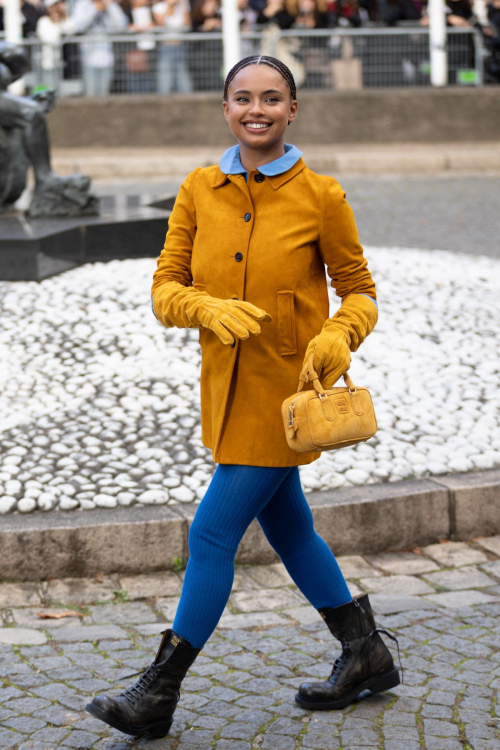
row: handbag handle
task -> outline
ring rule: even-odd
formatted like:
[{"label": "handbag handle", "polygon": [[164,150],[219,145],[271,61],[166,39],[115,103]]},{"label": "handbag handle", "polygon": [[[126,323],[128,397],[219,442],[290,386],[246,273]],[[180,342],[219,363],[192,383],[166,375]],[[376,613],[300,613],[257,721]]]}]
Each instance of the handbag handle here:
[{"label": "handbag handle", "polygon": [[[297,392],[300,392],[303,388],[305,382],[312,382],[315,389],[321,396],[327,397],[327,394],[320,381],[318,375],[314,369],[314,358],[312,353],[308,360],[306,367],[301,372],[299,376],[299,382]],[[356,388],[346,371],[342,376],[349,392],[356,391]],[[303,371],[307,368],[308,374]]]}]

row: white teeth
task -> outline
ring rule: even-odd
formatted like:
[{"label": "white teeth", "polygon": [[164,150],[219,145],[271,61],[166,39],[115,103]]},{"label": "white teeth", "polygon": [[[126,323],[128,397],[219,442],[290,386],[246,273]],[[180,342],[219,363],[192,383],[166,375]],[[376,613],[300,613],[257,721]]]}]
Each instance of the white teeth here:
[{"label": "white teeth", "polygon": [[254,129],[259,129],[266,128],[270,125],[269,124],[259,123],[246,123],[245,126]]}]

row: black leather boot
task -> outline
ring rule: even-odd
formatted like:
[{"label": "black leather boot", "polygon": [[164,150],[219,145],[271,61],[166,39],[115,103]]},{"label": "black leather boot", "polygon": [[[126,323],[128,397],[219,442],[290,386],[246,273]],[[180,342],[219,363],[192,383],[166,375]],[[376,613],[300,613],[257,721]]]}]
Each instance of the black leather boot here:
[{"label": "black leather boot", "polygon": [[195,660],[201,649],[195,649],[184,639],[173,631],[169,629],[163,632],[163,636],[155,659],[134,685],[114,698],[104,695],[97,695],[86,707],[86,711],[113,727],[127,734],[134,736],[148,735],[159,738],[167,735],[173,721],[173,715],[180,696],[180,685],[189,668]]},{"label": "black leather boot", "polygon": [[400,684],[399,672],[393,661],[392,657],[379,634],[383,632],[397,643],[397,639],[385,630],[376,626],[367,594],[355,598],[350,602],[335,608],[325,608],[318,610],[333,636],[340,640],[342,647],[342,654],[335,660],[331,674],[326,682],[305,682],[301,684],[295,698],[296,703],[303,708],[315,710],[326,710],[339,709],[351,703],[362,691],[369,689],[374,693],[382,692]]}]

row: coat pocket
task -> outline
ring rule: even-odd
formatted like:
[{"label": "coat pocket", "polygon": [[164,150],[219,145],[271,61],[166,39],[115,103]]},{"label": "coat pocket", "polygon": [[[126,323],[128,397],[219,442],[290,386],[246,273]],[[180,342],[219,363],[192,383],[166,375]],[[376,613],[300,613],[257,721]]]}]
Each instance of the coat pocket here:
[{"label": "coat pocket", "polygon": [[294,303],[294,291],[277,291],[278,322],[279,350],[280,356],[285,356],[292,355],[297,353],[296,330]]}]

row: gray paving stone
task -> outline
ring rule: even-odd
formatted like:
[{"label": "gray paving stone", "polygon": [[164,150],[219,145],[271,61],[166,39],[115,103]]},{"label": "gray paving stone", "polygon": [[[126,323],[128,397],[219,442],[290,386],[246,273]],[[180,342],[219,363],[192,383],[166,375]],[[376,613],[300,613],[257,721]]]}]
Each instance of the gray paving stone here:
[{"label": "gray paving stone", "polygon": [[91,625],[87,626],[82,626],[62,627],[53,633],[53,637],[56,641],[61,642],[98,641],[113,638],[121,639],[125,638],[127,634],[125,630],[117,625]]},{"label": "gray paving stone", "polygon": [[55,704],[47,708],[40,709],[32,714],[34,717],[42,719],[51,724],[59,727],[72,725],[78,718],[79,714],[63,706]]},{"label": "gray paving stone", "polygon": [[255,724],[241,722],[237,720],[225,726],[220,733],[221,738],[241,739],[246,740],[251,739],[258,733],[259,726]]},{"label": "gray paving stone", "polygon": [[455,739],[442,737],[433,737],[425,736],[425,740],[424,742],[426,750],[463,750],[463,746],[461,742]]},{"label": "gray paving stone", "polygon": [[30,734],[38,730],[43,728],[46,724],[43,720],[26,716],[19,716],[14,718],[8,719],[3,721],[4,726],[15,730],[18,732],[26,734]]},{"label": "gray paving stone", "polygon": [[83,731],[77,730],[73,730],[64,740],[64,745],[67,747],[86,750],[90,747],[99,739],[98,735]]},{"label": "gray paving stone", "polygon": [[375,594],[386,594],[393,595],[414,596],[433,593],[434,589],[427,583],[420,579],[410,575],[390,575],[378,578],[364,578],[360,579],[360,583],[365,591]]},{"label": "gray paving stone", "polygon": [[103,602],[112,600],[116,597],[114,592],[120,588],[117,577],[112,576],[103,576],[99,581],[91,579],[77,578],[66,578],[49,581],[46,586],[45,595],[52,604],[79,605],[90,604],[94,602]]},{"label": "gray paving stone", "polygon": [[193,723],[193,726],[203,728],[219,731],[227,724],[226,720],[220,717],[213,717],[205,715],[196,718]]},{"label": "gray paving stone", "polygon": [[447,721],[428,719],[424,718],[423,722],[424,728],[424,734],[433,736],[444,737],[458,737],[459,731],[457,726]]},{"label": "gray paving stone", "polygon": [[500,535],[495,535],[497,536],[478,538],[475,540],[481,547],[495,554],[500,557]]},{"label": "gray paving stone", "polygon": [[[384,744],[384,750],[402,750],[401,740],[387,740]],[[404,745],[404,750],[421,750],[420,742],[414,742],[405,740]]]},{"label": "gray paving stone", "polygon": [[120,588],[126,591],[131,599],[138,599],[158,597],[177,596],[181,593],[182,587],[182,582],[180,578],[176,573],[169,571],[163,571],[159,573],[153,573],[145,575],[129,576],[120,576]]},{"label": "gray paving stone", "polygon": [[479,550],[474,549],[465,542],[447,542],[443,544],[433,544],[422,548],[423,552],[441,565],[447,567],[458,567],[464,565],[468,565],[487,562],[487,558],[485,554]]},{"label": "gray paving stone", "polygon": [[216,744],[216,750],[251,750],[251,744],[248,742],[238,741],[222,740],[218,740]]},{"label": "gray paving stone", "polygon": [[435,607],[434,603],[423,598],[412,596],[384,594],[371,594],[370,600],[374,613],[378,615],[384,615],[402,612],[406,611],[423,610],[427,609],[431,610]]},{"label": "gray paving stone", "polygon": [[7,731],[0,729],[0,747],[4,750],[10,750],[10,749],[18,746],[25,738],[25,736],[13,731]]},{"label": "gray paving stone", "polygon": [[393,725],[411,727],[416,727],[416,718],[414,714],[397,710],[400,706],[399,701],[396,707],[384,714],[383,721],[384,725]]},{"label": "gray paving stone", "polygon": [[340,731],[342,747],[351,745],[358,746],[373,744],[378,744],[378,736],[376,732],[359,728],[361,729],[353,729],[345,731]]},{"label": "gray paving stone", "polygon": [[490,586],[495,585],[495,581],[473,566],[466,566],[449,570],[442,570],[437,572],[426,574],[425,579],[437,585],[453,591],[468,589],[484,588]]},{"label": "gray paving stone", "polygon": [[70,732],[69,728],[51,727],[46,727],[37,731],[33,734],[31,739],[37,741],[49,743],[56,747],[57,747]]},{"label": "gray paving stone", "polygon": [[331,735],[332,734],[327,734],[312,732],[308,733],[302,738],[302,748],[311,748],[311,750],[336,750],[340,747],[339,742],[339,738]]},{"label": "gray paving stone", "polygon": [[29,582],[24,583],[0,583],[0,608],[13,607],[19,607],[35,605],[39,605],[42,603],[38,588],[38,584]]},{"label": "gray paving stone", "polygon": [[295,750],[295,738],[289,737],[282,735],[274,735],[269,733],[265,735],[261,747],[265,750]]},{"label": "gray paving stone", "polygon": [[418,731],[415,727],[392,725],[387,725],[383,727],[383,732],[385,739],[393,739],[419,741],[419,735]]},{"label": "gray paving stone", "polygon": [[25,697],[24,698],[9,700],[9,707],[21,714],[30,714],[39,709],[49,707],[49,702],[41,698]]},{"label": "gray paving stone", "polygon": [[47,637],[44,633],[26,628],[18,627],[12,628],[0,628],[0,643],[16,645],[34,645],[46,643]]},{"label": "gray paving stone", "polygon": [[434,705],[426,705],[421,712],[421,716],[425,718],[436,719],[440,719],[451,720],[453,717],[453,713],[452,709],[448,706],[438,705]]},{"label": "gray paving stone", "polygon": [[288,620],[275,612],[268,611],[264,612],[257,612],[233,615],[231,614],[223,614],[217,628],[224,629],[228,628],[230,629],[237,628],[266,626],[273,625],[288,625]]},{"label": "gray paving stone", "polygon": [[303,603],[303,597],[291,589],[285,588],[270,588],[266,589],[262,588],[257,591],[238,591],[233,593],[230,598],[232,605],[242,612],[247,613],[271,610],[287,607],[297,606]]},{"label": "gray paving stone", "polygon": [[129,603],[94,605],[89,608],[93,622],[97,624],[133,625],[149,623],[155,621],[155,616],[150,606],[142,602],[131,602]]}]

